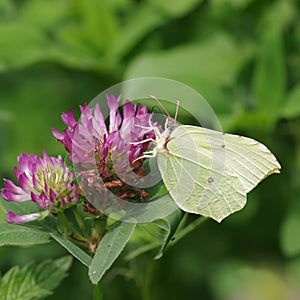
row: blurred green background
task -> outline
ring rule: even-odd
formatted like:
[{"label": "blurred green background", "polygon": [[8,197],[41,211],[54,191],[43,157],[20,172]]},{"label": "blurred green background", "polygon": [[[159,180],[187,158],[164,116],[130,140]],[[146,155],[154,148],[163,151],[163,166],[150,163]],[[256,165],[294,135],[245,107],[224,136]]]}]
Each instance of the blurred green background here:
[{"label": "blurred green background", "polygon": [[[78,105],[91,100],[101,91],[123,80],[143,76],[159,76],[183,82],[203,95],[219,117],[224,131],[253,137],[268,146],[282,164],[282,173],[267,179],[248,196],[248,203],[244,210],[229,217],[220,224],[210,220],[172,248],[161,260],[153,262],[147,254],[131,264],[131,268],[142,268],[135,282],[121,258],[103,280],[104,299],[141,299],[139,287],[149,284],[152,294],[151,299],[220,299],[291,300],[300,299],[300,3],[296,0],[127,0],[0,0],[0,177],[13,178],[12,170],[21,151],[40,154],[44,148],[51,155],[65,154],[64,149],[52,136],[51,127],[61,130],[65,127],[60,120],[61,112],[71,108],[78,114]],[[0,269],[2,273],[15,264],[23,265],[29,261],[64,255],[66,250],[54,244],[21,249],[13,247],[0,248]],[[70,275],[49,299],[92,299],[93,292],[84,267],[75,262],[71,269]],[[152,268],[152,278],[146,273]]]}]

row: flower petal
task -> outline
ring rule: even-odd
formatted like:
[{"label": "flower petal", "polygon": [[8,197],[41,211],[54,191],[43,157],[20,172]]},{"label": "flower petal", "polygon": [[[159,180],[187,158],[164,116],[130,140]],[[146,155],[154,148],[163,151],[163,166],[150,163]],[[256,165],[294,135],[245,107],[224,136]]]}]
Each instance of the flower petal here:
[{"label": "flower petal", "polygon": [[118,129],[120,125],[122,120],[119,112],[118,111],[119,104],[120,100],[120,97],[116,98],[112,95],[108,95],[107,98],[108,105],[110,109],[110,118],[109,131],[110,133]]},{"label": "flower petal", "polygon": [[17,179],[19,177],[20,173],[19,169],[16,167],[15,166],[13,170],[16,177]]},{"label": "flower petal", "polygon": [[94,110],[94,119],[92,119],[92,123],[95,129],[98,133],[102,135],[102,134],[107,133],[107,129],[104,118],[99,106],[99,103],[96,103]]},{"label": "flower petal", "polygon": [[32,192],[31,193],[31,199],[35,202],[41,207],[45,209],[50,209],[51,204],[49,199],[47,197],[43,191],[40,195],[41,196],[38,196]]},{"label": "flower petal", "polygon": [[5,189],[3,189],[1,193],[1,197],[2,196],[4,200],[8,201],[17,202],[21,202],[25,201],[30,200],[30,195],[24,192],[23,194],[16,194],[12,193]]},{"label": "flower petal", "polygon": [[123,107],[123,122],[134,117],[134,105],[128,100],[127,99]]},{"label": "flower petal", "polygon": [[62,113],[61,118],[63,122],[67,125],[72,128],[75,126],[76,126],[77,122],[75,120],[71,109],[69,109],[67,113]]},{"label": "flower petal", "polygon": [[23,172],[27,173],[27,174],[31,172],[31,169],[32,163],[35,159],[35,155],[31,154],[23,153],[18,157],[18,161],[20,168],[20,173],[24,173]]},{"label": "flower petal", "polygon": [[6,218],[6,222],[11,223],[21,224],[24,223],[32,221],[37,219],[41,217],[43,215],[40,213],[35,213],[19,216],[21,215],[17,215],[11,211],[8,211],[7,213],[8,217]]},{"label": "flower petal", "polygon": [[79,195],[78,194],[76,185],[74,183],[73,188],[73,201],[77,202],[79,198]]},{"label": "flower petal", "polygon": [[64,139],[64,135],[56,130],[55,128],[52,128],[52,133],[56,139],[60,141]]},{"label": "flower petal", "polygon": [[4,186],[6,190],[12,193],[17,194],[24,194],[24,193],[23,189],[17,186],[10,180],[4,179]]},{"label": "flower petal", "polygon": [[55,198],[59,195],[52,189],[50,189],[50,202],[54,204],[56,203]]},{"label": "flower petal", "polygon": [[29,193],[31,190],[33,185],[31,184],[33,183],[30,177],[29,179],[28,177],[25,173],[21,173],[18,179],[18,182],[21,188],[25,191]]}]

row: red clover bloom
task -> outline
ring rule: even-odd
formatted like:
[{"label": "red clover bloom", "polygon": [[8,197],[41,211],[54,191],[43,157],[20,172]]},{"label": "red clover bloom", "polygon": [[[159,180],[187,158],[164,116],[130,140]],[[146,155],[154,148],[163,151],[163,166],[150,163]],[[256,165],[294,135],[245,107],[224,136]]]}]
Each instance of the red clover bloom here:
[{"label": "red clover bloom", "polygon": [[107,95],[107,103],[110,111],[109,116],[109,125],[107,126],[105,120],[98,103],[93,108],[89,108],[87,104],[80,106],[81,113],[80,122],[76,122],[71,110],[62,114],[62,121],[69,127],[61,133],[54,129],[52,131],[57,140],[63,144],[69,153],[69,157],[75,166],[85,166],[80,168],[88,171],[81,172],[82,178],[80,188],[84,195],[90,187],[99,191],[104,187],[91,185],[99,175],[102,179],[106,188],[108,188],[121,199],[129,199],[138,198],[143,200],[149,196],[144,190],[130,186],[125,182],[131,182],[132,177],[140,176],[144,174],[143,159],[137,160],[135,159],[140,158],[150,145],[148,143],[132,144],[147,139],[156,138],[153,130],[149,128],[150,120],[152,115],[148,113],[146,105],[142,106],[139,104],[135,105],[127,100],[123,106],[123,112],[122,117],[119,111],[120,96],[117,98],[112,95]]},{"label": "red clover bloom", "polygon": [[10,180],[4,179],[4,189],[2,189],[2,196],[6,201],[21,202],[31,200],[35,202],[39,206],[45,210],[45,211],[20,216],[10,211],[7,212],[8,215],[7,222],[16,223],[23,223],[45,217],[52,212],[56,213],[65,209],[77,202],[78,196],[75,184],[73,185],[74,175],[64,163],[60,155],[58,158],[48,156],[44,150],[42,158],[37,155],[23,153],[18,157],[19,169],[15,166],[14,172],[18,182],[17,186]]}]

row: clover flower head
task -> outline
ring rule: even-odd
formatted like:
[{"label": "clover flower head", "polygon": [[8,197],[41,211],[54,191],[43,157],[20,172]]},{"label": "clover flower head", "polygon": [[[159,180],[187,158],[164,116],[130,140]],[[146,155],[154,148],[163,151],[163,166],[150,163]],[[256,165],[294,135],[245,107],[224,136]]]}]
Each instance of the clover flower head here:
[{"label": "clover flower head", "polygon": [[[70,160],[76,165],[97,165],[97,174],[92,174],[91,167],[89,172],[85,173],[86,183],[91,182],[93,176],[100,176],[107,186],[117,187],[119,191],[119,196],[124,199],[131,198],[138,196],[142,198],[146,197],[146,193],[138,189],[130,189],[125,183],[129,172],[123,170],[134,170],[135,174],[140,175],[144,173],[143,160],[136,160],[141,157],[151,143],[135,143],[147,139],[155,139],[155,133],[150,125],[152,115],[148,112],[147,107],[139,104],[135,105],[131,102],[128,99],[123,106],[123,112],[121,116],[119,109],[121,97],[116,97],[112,95],[107,95],[107,101],[109,112],[109,119],[107,125],[98,102],[91,108],[86,104],[80,107],[81,112],[80,121],[76,122],[71,110],[62,114],[62,121],[69,127],[61,133],[54,129],[52,131],[57,140],[63,144],[68,152]],[[82,190],[85,188],[80,186]]]},{"label": "clover flower head", "polygon": [[23,223],[47,216],[48,214],[52,212],[56,213],[65,209],[77,202],[78,196],[76,186],[73,182],[74,178],[74,174],[64,163],[60,155],[58,158],[48,156],[45,150],[43,152],[43,158],[39,157],[38,155],[23,153],[18,157],[19,168],[15,167],[14,172],[17,179],[18,185],[14,184],[11,180],[5,179],[4,182],[4,187],[1,192],[3,199],[14,202],[32,201],[46,211],[42,212],[38,212],[21,216],[17,215],[10,211],[8,213],[7,222],[16,223]]}]

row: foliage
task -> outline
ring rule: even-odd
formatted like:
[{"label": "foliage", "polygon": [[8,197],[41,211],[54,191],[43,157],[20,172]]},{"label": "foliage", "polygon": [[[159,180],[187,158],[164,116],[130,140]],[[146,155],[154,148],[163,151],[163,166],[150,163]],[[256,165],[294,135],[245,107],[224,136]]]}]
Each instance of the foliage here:
[{"label": "foliage", "polygon": [[13,300],[22,299],[26,300],[37,299],[41,299],[51,294],[53,289],[55,289],[63,279],[67,276],[67,272],[71,265],[72,259],[71,257],[64,257],[56,260],[48,260],[38,264],[29,264],[21,268],[17,266],[10,269],[1,279],[0,283],[1,299],[6,300]]},{"label": "foliage", "polygon": [[[300,241],[299,237],[300,219],[299,193],[300,189],[300,57],[300,41],[299,2],[295,0],[228,0],[224,1],[210,0],[169,1],[145,0],[87,0],[29,0],[23,1],[3,0],[0,5],[0,137],[0,177],[12,178],[11,168],[21,151],[40,154],[43,147],[53,155],[62,153],[63,148],[52,140],[51,127],[62,129],[59,118],[61,112],[90,100],[102,90],[122,80],[140,76],[161,76],[180,81],[192,87],[203,95],[219,117],[224,131],[251,136],[267,145],[276,154],[283,169],[282,174],[268,179],[250,195],[246,209],[218,225],[211,221],[194,231],[180,243],[171,240],[174,245],[161,260],[147,264],[165,239],[168,227],[155,224],[137,226],[124,253],[125,261],[117,260],[113,268],[103,279],[102,287],[105,299],[141,298],[135,291],[139,286],[144,299],[159,299],[165,297],[199,299],[225,299],[247,295],[251,298],[253,289],[257,291],[256,299],[287,299],[298,292]],[[53,233],[44,236],[43,228],[22,229],[15,235],[5,235],[7,225],[1,223],[0,243],[14,245],[22,238],[26,244],[36,243],[36,236],[41,234],[45,244],[28,249],[1,248],[0,264],[2,269],[8,269],[13,265],[26,262],[32,255],[42,258],[52,257],[53,253],[64,253],[57,245],[48,241],[54,238],[83,262],[90,266],[91,260],[83,255],[79,247]],[[72,274],[50,299],[64,299],[67,295],[74,299],[91,298],[91,288],[78,263],[74,265]],[[193,224],[194,216],[184,217],[185,225]],[[143,266],[143,273],[137,270],[136,265]],[[138,253],[133,252],[137,245],[141,246]]]}]

